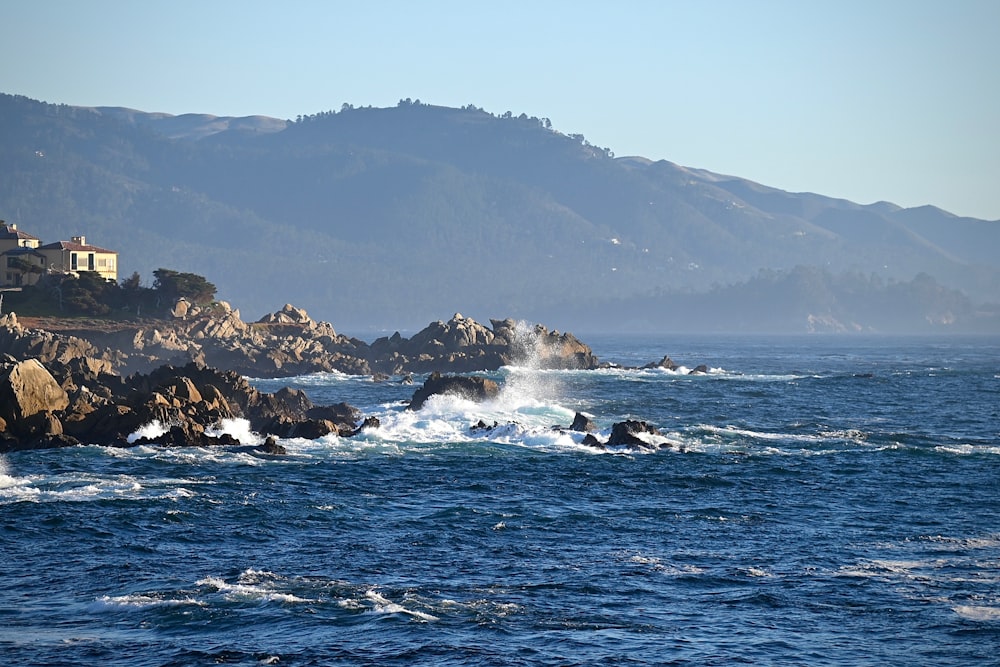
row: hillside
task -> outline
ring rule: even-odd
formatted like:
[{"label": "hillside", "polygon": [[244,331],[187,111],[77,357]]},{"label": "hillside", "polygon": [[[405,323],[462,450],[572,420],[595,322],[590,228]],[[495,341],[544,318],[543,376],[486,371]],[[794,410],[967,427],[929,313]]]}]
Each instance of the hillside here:
[{"label": "hillside", "polygon": [[[578,135],[561,135],[544,119],[404,102],[393,108],[349,108],[286,121],[256,117],[237,119],[194,114],[171,116],[114,108],[69,108],[2,94],[0,104],[0,216],[47,240],[80,234],[120,252],[120,276],[166,267],[210,276],[222,297],[254,315],[291,300],[343,329],[412,328],[459,310],[480,318],[511,316],[572,326],[596,303],[614,313],[620,306],[666,295],[692,295],[752,280],[763,269],[795,275],[794,267],[816,267],[836,281],[845,271],[889,282],[908,282],[923,274],[977,302],[1000,300],[1000,223],[955,217],[932,206],[906,210],[885,202],[863,205],[813,194],[789,193],[737,178],[636,157],[617,158]],[[609,317],[602,327],[622,327],[621,318]],[[651,323],[671,320],[651,313]]]}]

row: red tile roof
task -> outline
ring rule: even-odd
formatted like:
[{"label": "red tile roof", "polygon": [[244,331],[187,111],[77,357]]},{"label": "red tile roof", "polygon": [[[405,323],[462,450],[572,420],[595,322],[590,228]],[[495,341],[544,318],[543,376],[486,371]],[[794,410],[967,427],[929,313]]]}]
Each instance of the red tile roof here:
[{"label": "red tile roof", "polygon": [[78,252],[89,252],[117,254],[118,251],[110,250],[87,244],[82,244],[66,241],[58,241],[41,246],[38,250],[66,250]]},{"label": "red tile roof", "polygon": [[8,240],[12,239],[25,240],[41,240],[36,237],[20,230],[13,229],[7,224],[0,226],[0,239],[4,239]]}]

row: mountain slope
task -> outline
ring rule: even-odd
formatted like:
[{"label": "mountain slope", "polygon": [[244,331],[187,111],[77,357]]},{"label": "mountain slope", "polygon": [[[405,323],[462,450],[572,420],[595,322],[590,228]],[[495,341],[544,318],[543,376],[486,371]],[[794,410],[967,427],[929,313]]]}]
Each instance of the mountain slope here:
[{"label": "mountain slope", "polygon": [[121,252],[121,275],[167,267],[209,275],[221,294],[250,313],[266,312],[289,300],[340,326],[416,327],[459,310],[480,318],[578,311],[588,305],[666,293],[689,293],[746,280],[762,270],[812,265],[834,272],[852,270],[905,282],[924,272],[978,300],[996,299],[1000,291],[1000,260],[988,250],[1000,247],[1000,223],[958,218],[932,207],[905,210],[883,202],[866,206],[813,194],[792,194],[730,176],[632,157],[615,159],[609,151],[552,130],[546,120],[409,103],[391,109],[353,108],[306,117],[292,123],[259,117],[237,119],[191,114],[176,117],[115,108],[80,108],[45,104],[20,97],[0,96],[0,216],[47,240],[81,234]]}]

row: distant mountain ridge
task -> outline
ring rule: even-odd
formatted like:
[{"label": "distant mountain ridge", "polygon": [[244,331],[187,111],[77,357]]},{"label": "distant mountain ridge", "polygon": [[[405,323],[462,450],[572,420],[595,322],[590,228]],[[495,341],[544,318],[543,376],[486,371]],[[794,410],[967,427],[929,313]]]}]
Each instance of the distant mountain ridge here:
[{"label": "distant mountain ridge", "polygon": [[287,127],[288,121],[260,115],[241,117],[219,117],[207,114],[190,114],[174,115],[163,113],[148,113],[122,107],[93,107],[96,113],[140,126],[147,126],[155,132],[173,139],[181,139],[198,140],[221,132],[234,131],[252,133],[265,133],[280,132]]},{"label": "distant mountain ridge", "polygon": [[[615,158],[610,150],[590,145],[583,136],[558,133],[546,119],[427,105],[406,100],[392,108],[344,108],[287,121],[259,116],[241,118],[148,113],[115,107],[69,107],[0,94],[0,216],[46,238],[80,234],[119,251],[122,274],[165,267],[209,275],[222,295],[248,312],[266,312],[290,300],[340,327],[413,327],[460,310],[480,319],[507,316],[569,322],[595,305],[648,303],[663,311],[673,295],[684,298],[756,279],[762,270],[788,272],[800,266],[817,267],[821,273],[799,272],[795,276],[858,274],[870,281],[906,282],[924,274],[976,301],[1000,301],[1000,223],[954,216],[933,207],[905,209],[886,202],[864,205],[811,193],[790,193],[735,177],[638,157]],[[669,326],[679,314],[649,311],[644,320]],[[926,321],[949,320],[929,313]],[[620,319],[602,324],[613,331]]]}]

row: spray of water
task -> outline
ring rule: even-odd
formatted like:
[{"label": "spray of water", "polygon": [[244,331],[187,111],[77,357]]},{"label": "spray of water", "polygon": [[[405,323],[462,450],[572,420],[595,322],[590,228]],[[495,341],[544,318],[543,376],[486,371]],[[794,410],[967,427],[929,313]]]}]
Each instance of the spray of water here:
[{"label": "spray of water", "polygon": [[18,484],[18,480],[10,474],[10,469],[6,458],[0,455],[0,489],[12,487]]},{"label": "spray of water", "polygon": [[542,362],[545,356],[544,342],[538,330],[526,322],[518,321],[515,330],[515,338],[511,345],[514,351],[512,363],[505,368],[506,378],[500,400],[515,409],[523,406],[556,404],[563,393],[558,374],[544,370]]}]

